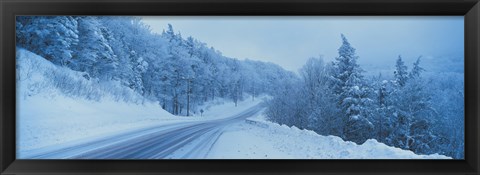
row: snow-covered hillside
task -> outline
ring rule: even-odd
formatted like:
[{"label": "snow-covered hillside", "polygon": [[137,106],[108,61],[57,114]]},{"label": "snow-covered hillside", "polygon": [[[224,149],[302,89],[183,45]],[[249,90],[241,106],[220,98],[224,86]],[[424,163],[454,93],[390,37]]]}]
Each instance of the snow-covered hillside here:
[{"label": "snow-covered hillside", "polygon": [[141,128],[158,127],[172,124],[198,121],[213,120],[239,113],[261,102],[259,99],[253,102],[249,99],[238,103],[238,107],[231,101],[219,98],[198,108],[205,110],[203,114],[197,113],[192,117],[175,116],[162,109],[158,103],[146,99],[127,88],[113,84],[116,82],[97,82],[85,79],[83,73],[74,71],[53,64],[44,58],[24,49],[17,49],[17,156],[21,158],[33,151],[49,149],[53,147],[61,147],[83,143],[122,133],[127,133]]},{"label": "snow-covered hillside", "polygon": [[[177,121],[194,120],[191,118],[174,116],[162,109],[157,103],[149,101],[131,91],[118,86],[109,86],[86,80],[81,73],[57,66],[41,57],[23,49],[18,49],[17,55],[17,150],[29,150],[95,136],[101,136],[147,126],[172,123]],[[59,87],[58,80],[52,77],[60,77],[71,87]],[[123,95],[129,98],[119,100],[116,93]]]}]

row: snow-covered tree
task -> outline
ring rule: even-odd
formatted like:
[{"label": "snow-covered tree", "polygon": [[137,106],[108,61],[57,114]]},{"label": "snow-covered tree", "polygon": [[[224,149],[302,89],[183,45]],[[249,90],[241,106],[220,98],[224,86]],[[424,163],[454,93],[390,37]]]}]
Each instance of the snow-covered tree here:
[{"label": "snow-covered tree", "polygon": [[370,88],[364,84],[364,78],[362,74],[363,71],[357,63],[358,56],[356,55],[355,50],[350,44],[343,34],[341,36],[342,40],[342,44],[338,51],[339,55],[335,60],[333,64],[332,75],[332,87],[334,92],[337,96],[337,103],[342,112],[343,132],[343,136],[345,139],[353,141],[357,143],[362,143],[371,137],[371,131],[373,127],[372,123],[368,119],[369,112],[366,107],[371,101],[369,98]]},{"label": "snow-covered tree", "polygon": [[431,106],[431,93],[426,89],[427,83],[421,78],[420,73],[423,69],[419,65],[419,60],[418,58],[409,74],[410,75],[403,86],[399,83],[389,99],[389,103],[393,104],[393,131],[387,139],[387,142],[401,148],[407,149],[422,153],[430,153],[429,150],[431,149],[434,138],[436,137],[431,131],[432,118],[438,115],[435,110]]},{"label": "snow-covered tree", "polygon": [[73,17],[67,16],[16,16],[16,42],[18,46],[23,47],[49,60],[58,65],[66,66],[71,64],[73,51],[75,46],[78,42],[77,20]]},{"label": "snow-covered tree", "polygon": [[391,109],[394,104],[390,103],[389,99],[395,87],[395,82],[393,81],[386,80],[380,75],[372,80],[374,91],[374,98],[373,98],[375,102],[372,106],[372,118],[371,122],[373,123],[375,127],[373,133],[373,138],[374,138],[381,142],[385,142],[386,137],[391,133],[392,129],[392,121],[391,114],[393,113]]},{"label": "snow-covered tree", "polygon": [[101,25],[96,17],[88,16],[83,17],[78,17],[79,44],[76,47],[76,51],[73,58],[75,64],[74,69],[85,72],[89,73],[93,77],[105,79],[111,79],[114,75],[115,70],[118,65],[118,61],[116,57],[105,36],[111,35],[108,30]]},{"label": "snow-covered tree", "polygon": [[413,67],[411,71],[408,76],[409,76],[410,79],[414,79],[419,78],[422,71],[425,71],[425,69],[423,69],[423,68],[419,66],[421,57],[419,57],[413,65]]},{"label": "snow-covered tree", "polygon": [[436,110],[439,115],[433,117],[431,127],[432,132],[436,135],[434,147],[431,148],[431,151],[437,153],[451,156],[458,159],[462,159],[465,155],[464,148],[465,139],[464,124],[464,94],[464,78],[462,73],[442,72],[443,73],[438,73],[426,80],[431,83],[427,85],[428,90],[435,94],[432,98],[432,107]]},{"label": "snow-covered tree", "polygon": [[399,55],[395,65],[396,69],[394,72],[395,79],[397,84],[402,87],[405,86],[406,80],[407,82],[408,76],[407,67],[402,59],[403,58]]},{"label": "snow-covered tree", "polygon": [[130,41],[132,36],[130,35],[133,27],[130,21],[133,20],[129,17],[108,17],[97,17],[100,21],[102,25],[109,29],[111,33],[110,36],[114,39],[107,39],[107,40],[118,60],[118,65],[115,74],[114,79],[121,82],[122,85],[132,88],[133,80],[134,80],[132,60],[133,59],[131,55],[132,50]]},{"label": "snow-covered tree", "polygon": [[307,127],[321,134],[328,135],[335,135],[340,136],[342,132],[341,120],[338,116],[339,114],[332,91],[329,87],[329,70],[322,58],[310,58],[307,62],[300,70],[300,74],[303,81],[302,97],[297,97],[307,100],[304,106],[305,110],[310,112],[306,115],[307,123]]},{"label": "snow-covered tree", "polygon": [[285,80],[278,88],[274,95],[273,93],[273,98],[267,102],[268,107],[265,112],[266,117],[271,121],[289,126],[295,126],[299,128],[306,128],[307,126],[301,124],[306,120],[306,112],[309,112],[303,107],[306,103],[305,98],[302,98],[300,90],[301,89],[297,86],[301,83],[300,80],[295,78],[293,79]]}]

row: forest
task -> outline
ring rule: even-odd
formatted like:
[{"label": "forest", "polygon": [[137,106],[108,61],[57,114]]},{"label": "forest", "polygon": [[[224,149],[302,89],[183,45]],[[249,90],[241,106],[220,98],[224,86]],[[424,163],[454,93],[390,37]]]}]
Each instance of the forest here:
[{"label": "forest", "polygon": [[[265,94],[272,97],[267,102],[266,116],[270,121],[313,131],[319,134],[338,136],[345,140],[361,144],[371,138],[391,146],[413,151],[420,154],[442,154],[458,159],[464,159],[464,73],[429,74],[422,64],[420,56],[414,63],[405,63],[401,56],[390,58],[395,68],[390,75],[364,76],[366,71],[358,64],[359,56],[344,34],[340,37],[342,44],[338,50],[338,57],[328,63],[322,58],[310,58],[297,73],[288,71],[273,63],[246,59],[242,60],[223,56],[221,52],[190,36],[185,38],[170,25],[160,34],[155,33],[137,17],[63,16],[16,16],[16,41],[17,47],[26,49],[47,59],[56,65],[80,72],[86,80],[110,86],[125,87],[151,101],[157,101],[160,107],[175,115],[189,116],[200,111],[199,106],[217,98],[231,100],[236,103],[243,100],[255,100],[260,95]],[[73,85],[63,87],[69,95],[97,101],[102,94],[86,93]],[[135,100],[119,91],[117,99],[127,102]],[[59,87],[67,84],[59,77],[55,77]]]},{"label": "forest", "polygon": [[[162,108],[175,115],[190,115],[190,112],[198,112],[197,106],[205,102],[219,98],[230,99],[236,102],[248,97],[253,99],[260,94],[273,92],[272,87],[296,75],[275,64],[251,60],[240,60],[223,56],[220,52],[191,37],[184,39],[180,33],[175,33],[171,25],[160,35],[151,32],[150,28],[135,17],[102,17],[84,16],[24,17],[17,17],[16,41],[18,47],[25,48],[47,59],[57,65],[67,67],[76,71],[85,72],[84,77],[92,81],[101,82],[115,81],[122,86],[126,86],[150,100],[158,101]],[[94,96],[87,98],[98,99]]]},{"label": "forest", "polygon": [[334,135],[362,145],[367,139],[373,139],[389,145],[423,154],[439,153],[461,159],[464,155],[464,103],[463,74],[453,73],[448,73],[423,76],[425,69],[421,67],[421,56],[414,62],[409,71],[407,65],[399,55],[394,63],[395,69],[390,77],[381,75],[370,77],[363,76],[364,71],[357,62],[359,58],[345,36],[341,34],[342,44],[334,61],[327,63],[320,58],[310,58],[300,71],[300,76],[285,82],[273,95],[266,113],[270,120],[291,126],[312,130],[322,135]]}]

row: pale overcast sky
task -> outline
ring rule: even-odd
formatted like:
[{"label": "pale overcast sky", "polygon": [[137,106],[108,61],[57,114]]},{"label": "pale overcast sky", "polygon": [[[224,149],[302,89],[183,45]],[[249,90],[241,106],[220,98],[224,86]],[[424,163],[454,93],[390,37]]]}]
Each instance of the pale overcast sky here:
[{"label": "pale overcast sky", "polygon": [[337,50],[341,44],[340,34],[344,34],[356,50],[360,57],[359,61],[362,66],[372,67],[383,66],[393,67],[395,60],[400,53],[409,64],[420,55],[427,59],[442,56],[455,56],[463,58],[464,38],[464,21],[463,16],[406,16],[402,17],[388,16],[383,17],[367,16],[360,17],[320,16],[286,17],[282,16],[272,17],[263,17],[253,16],[249,17],[217,16],[158,16],[156,17],[142,17],[144,22],[152,27],[152,31],[159,33],[166,29],[168,23],[172,24],[176,33],[180,32],[184,38],[191,36],[219,50],[226,56],[241,59],[246,58],[276,63],[288,70],[296,71],[311,57],[323,56],[325,60],[333,60],[338,54]]}]

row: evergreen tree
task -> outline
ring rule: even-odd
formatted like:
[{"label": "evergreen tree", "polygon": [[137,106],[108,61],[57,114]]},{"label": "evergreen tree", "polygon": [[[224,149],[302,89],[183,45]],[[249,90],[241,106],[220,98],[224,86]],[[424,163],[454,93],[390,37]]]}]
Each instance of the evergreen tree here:
[{"label": "evergreen tree", "polygon": [[367,140],[370,136],[373,125],[368,119],[369,112],[367,112],[366,105],[372,102],[369,98],[369,88],[362,83],[364,82],[362,72],[363,71],[357,63],[358,56],[356,55],[355,50],[350,44],[344,35],[342,33],[342,46],[338,49],[339,56],[335,59],[333,71],[332,75],[333,79],[332,83],[334,92],[337,96],[339,106],[342,112],[343,130],[343,136],[345,139],[353,141],[357,143],[362,143]]},{"label": "evergreen tree", "polygon": [[391,112],[391,106],[394,104],[390,104],[388,101],[392,92],[392,81],[382,80],[380,75],[378,82],[380,82],[377,87],[377,102],[374,119],[373,120],[375,128],[374,138],[381,142],[385,142],[386,137],[388,136],[391,131],[392,127],[391,126],[391,120],[390,116]]},{"label": "evergreen tree", "polygon": [[425,81],[424,83],[419,73],[424,69],[419,66],[419,59],[416,60],[408,78],[403,86],[397,86],[391,96],[390,101],[393,105],[394,112],[393,113],[393,130],[390,136],[387,138],[387,142],[401,148],[410,150],[421,153],[432,153],[428,151],[433,147],[432,142],[435,136],[431,131],[430,125],[432,124],[432,117],[436,116],[436,112],[431,107],[430,101],[431,95],[425,88]]},{"label": "evergreen tree", "polygon": [[132,50],[130,40],[131,35],[133,26],[131,22],[132,18],[130,17],[103,17],[97,17],[100,21],[102,25],[109,29],[112,34],[108,38],[112,37],[114,39],[106,39],[111,47],[114,54],[117,58],[118,62],[115,74],[114,79],[119,81],[122,85],[132,88],[134,83],[133,80],[134,80],[132,60],[133,59],[131,55]]},{"label": "evergreen tree", "polygon": [[415,79],[420,77],[421,72],[425,70],[424,68],[423,70],[423,68],[419,66],[421,57],[419,57],[413,65],[413,67],[410,73],[409,74],[409,78],[411,79]]},{"label": "evergreen tree", "polygon": [[104,35],[109,35],[106,29],[101,25],[96,17],[88,16],[83,17],[78,17],[79,43],[76,48],[76,51],[74,56],[75,68],[80,71],[87,72],[93,77],[104,79],[111,79],[113,76],[118,63],[116,56],[113,51],[109,44]]},{"label": "evergreen tree", "polygon": [[407,66],[404,63],[400,55],[399,55],[395,65],[396,69],[394,72],[394,76],[397,84],[402,87],[406,85],[405,84],[408,78]]},{"label": "evergreen tree", "polygon": [[78,42],[78,37],[77,22],[73,17],[67,16],[18,16],[16,19],[16,42],[18,46],[23,47],[45,58],[58,65],[65,66],[71,64],[73,51],[75,46]]}]

